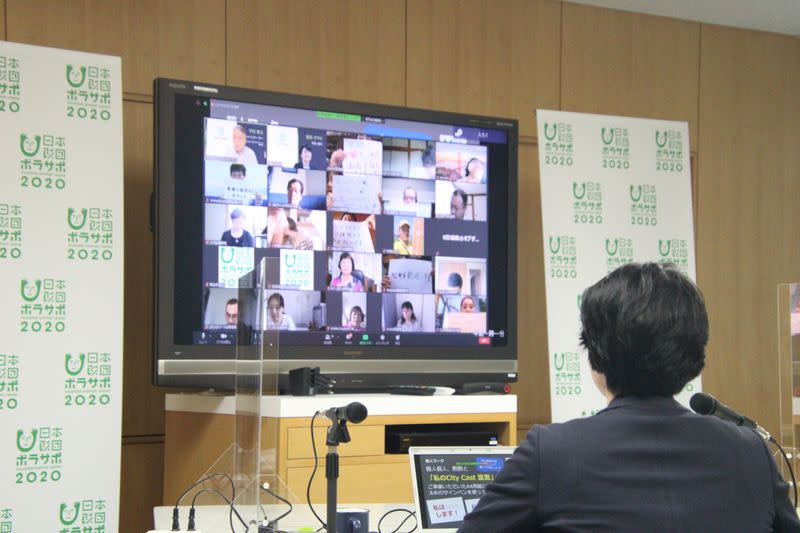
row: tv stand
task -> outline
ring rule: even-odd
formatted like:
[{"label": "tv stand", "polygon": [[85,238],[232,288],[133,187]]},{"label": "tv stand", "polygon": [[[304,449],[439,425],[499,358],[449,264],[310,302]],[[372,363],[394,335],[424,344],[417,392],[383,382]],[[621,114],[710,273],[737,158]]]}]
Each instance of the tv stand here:
[{"label": "tv stand", "polygon": [[[310,431],[311,417],[315,411],[359,401],[367,407],[370,415],[363,423],[348,425],[353,441],[340,447],[339,501],[347,503],[413,502],[408,455],[401,453],[387,453],[387,430],[397,426],[438,426],[438,434],[447,433],[449,424],[458,429],[453,434],[464,434],[466,429],[496,433],[498,445],[516,445],[516,395],[444,396],[401,396],[385,394],[338,394],[304,397],[268,396],[262,397],[262,448],[275,448],[275,471],[302,502],[313,465]],[[232,441],[235,403],[232,395],[213,395],[205,394],[170,394],[166,395],[163,503],[170,506],[182,492],[204,472]],[[311,489],[312,502],[325,502],[325,478],[324,474],[325,436],[329,421],[319,415],[315,423],[315,437],[320,466]]]}]

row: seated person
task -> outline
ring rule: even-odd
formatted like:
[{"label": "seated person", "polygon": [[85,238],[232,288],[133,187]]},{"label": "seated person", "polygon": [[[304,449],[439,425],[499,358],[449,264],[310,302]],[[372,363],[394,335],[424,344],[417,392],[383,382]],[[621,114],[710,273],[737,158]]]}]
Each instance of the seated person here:
[{"label": "seated person", "polygon": [[288,181],[287,188],[287,200],[289,204],[293,207],[298,207],[303,197],[305,187],[302,181],[298,179],[294,178]]},{"label": "seated person", "polygon": [[310,145],[304,143],[299,150],[299,162],[294,165],[294,168],[299,169],[311,169],[311,162],[313,155]]},{"label": "seated person", "polygon": [[397,240],[395,240],[393,247],[394,252],[404,255],[408,255],[412,253],[412,245],[410,237],[410,223],[406,220],[402,220],[399,225],[398,229],[399,235]]},{"label": "seated person", "polygon": [[347,290],[355,292],[366,292],[362,282],[354,276],[355,265],[351,254],[347,252],[342,252],[340,256],[338,263],[340,274],[331,280],[330,287],[342,290]]},{"label": "seated person", "polygon": [[246,247],[253,247],[254,243],[252,235],[247,230],[243,229],[244,219],[244,212],[239,208],[235,208],[230,212],[231,225],[231,229],[223,232],[221,239],[227,246]]},{"label": "seated person", "polygon": [[233,327],[237,326],[238,320],[238,299],[234,298],[230,298],[226,303],[225,310],[225,315],[226,327]]},{"label": "seated person", "polygon": [[294,331],[296,327],[292,317],[284,313],[284,309],[285,305],[283,296],[278,293],[273,293],[267,300],[267,312],[265,329],[273,329]]},{"label": "seated person", "polygon": [[581,298],[581,344],[586,348],[594,382],[609,404],[595,415],[558,424],[534,426],[491,484],[473,511],[466,516],[458,533],[561,531],[649,532],[654,531],[695,532],[800,531],[800,521],[766,443],[754,431],[714,418],[694,414],[672,398],[703,370],[708,333],[708,320],[702,295],[692,281],[674,267],[651,263],[623,265],[586,290]]},{"label": "seated person", "polygon": [[417,332],[421,331],[421,326],[414,312],[413,305],[408,301],[404,301],[401,306],[401,316],[398,321],[397,327],[400,331],[407,332]]},{"label": "seated person", "polygon": [[353,306],[349,314],[349,319],[345,325],[345,327],[356,330],[360,331],[365,329],[364,318],[364,313],[360,306],[356,305],[357,306]]}]

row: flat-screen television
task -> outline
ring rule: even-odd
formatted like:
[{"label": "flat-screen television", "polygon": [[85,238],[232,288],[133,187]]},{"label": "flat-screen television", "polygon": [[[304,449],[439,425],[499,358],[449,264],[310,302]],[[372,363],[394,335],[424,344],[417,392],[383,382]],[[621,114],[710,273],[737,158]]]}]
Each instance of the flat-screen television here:
[{"label": "flat-screen television", "polygon": [[227,389],[233,388],[236,329],[238,317],[237,280],[265,256],[280,266],[267,275],[262,328],[279,330],[281,375],[300,367],[316,367],[336,381],[335,390],[378,390],[393,385],[416,384],[451,386],[469,382],[508,382],[517,379],[516,256],[518,123],[514,120],[286,94],[159,78],[154,82],[155,116],[153,227],[155,235],[155,291],[154,384],[167,386]]}]

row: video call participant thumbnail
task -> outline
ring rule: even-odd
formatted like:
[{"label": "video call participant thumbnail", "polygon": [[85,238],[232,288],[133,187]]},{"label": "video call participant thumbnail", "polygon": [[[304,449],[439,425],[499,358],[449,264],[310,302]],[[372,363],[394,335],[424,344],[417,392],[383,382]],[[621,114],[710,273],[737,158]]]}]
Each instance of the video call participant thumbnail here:
[{"label": "video call participant thumbnail", "polygon": [[395,254],[420,256],[424,254],[425,240],[424,234],[425,219],[419,218],[412,218],[394,217],[394,240],[392,250]]},{"label": "video call participant thumbnail", "polygon": [[267,185],[266,167],[259,165],[252,165],[248,166],[240,163],[231,163],[213,160],[206,160],[204,172],[204,195],[207,202],[226,203],[242,205],[259,205],[266,199]]},{"label": "video call participant thumbnail", "polygon": [[332,238],[331,249],[349,251],[374,253],[376,246],[376,214],[364,214],[333,212],[331,216],[331,226]]},{"label": "video call participant thumbnail", "polygon": [[487,221],[486,185],[482,184],[458,183],[436,180],[436,195],[435,218],[451,218],[457,220]]},{"label": "video call participant thumbnail", "polygon": [[280,293],[276,292],[267,297],[264,329],[268,330],[272,329],[294,331],[296,327],[295,323],[291,316],[285,312],[285,303],[284,298]]},{"label": "video call participant thumbnail", "polygon": [[230,329],[236,327],[238,320],[238,308],[237,289],[221,288],[205,288],[205,307],[203,315],[203,329],[207,330],[222,329]]},{"label": "video call participant thumbnail", "polygon": [[291,248],[301,250],[326,250],[327,220],[326,211],[309,211],[297,209],[270,207],[268,211],[267,223],[258,239],[259,246],[280,247]]},{"label": "video call participant thumbnail", "polygon": [[381,256],[377,254],[342,252],[332,252],[329,256],[329,289],[352,292],[381,292],[380,284],[375,281],[381,275]]},{"label": "video call participant thumbnail", "polygon": [[230,213],[230,229],[223,232],[220,240],[224,242],[227,246],[248,247],[253,247],[254,243],[252,235],[244,228],[245,218],[244,211],[240,208],[235,208]]},{"label": "video call participant thumbnail", "polygon": [[307,170],[287,170],[277,166],[272,166],[269,171],[268,184],[269,189],[268,198],[268,206],[274,206],[300,208],[311,210],[325,210],[325,173],[321,171]]},{"label": "video call participant thumbnail", "polygon": [[435,294],[415,294],[385,293],[382,298],[383,324],[383,331],[411,333],[428,332],[435,332]]},{"label": "video call participant thumbnail", "polygon": [[486,329],[486,313],[487,307],[485,298],[471,295],[454,295],[438,294],[436,307],[437,311],[437,327],[442,331],[466,333],[484,333]]},{"label": "video call participant thumbnail", "polygon": [[366,293],[355,293],[347,292],[342,294],[342,313],[341,324],[343,328],[356,331],[363,331],[367,329],[367,297]]},{"label": "video call participant thumbnail", "polygon": [[[486,258],[465,258],[436,256],[435,265],[437,275],[436,288],[436,293],[451,294],[455,292],[459,294],[478,294],[482,295],[487,293],[487,281]],[[452,282],[456,280],[460,282],[457,292]]]},{"label": "video call participant thumbnail", "polygon": [[392,254],[384,254],[382,259],[384,267],[383,285],[384,291],[393,292],[403,292],[421,294],[432,293],[434,276],[433,262],[430,257],[411,258]]},{"label": "video call participant thumbnail", "polygon": [[486,173],[487,157],[487,146],[477,145],[438,142],[436,146],[436,169],[437,179],[455,182],[463,182],[475,184],[485,184],[487,179]]},{"label": "video call participant thumbnail", "polygon": [[345,174],[329,173],[330,185],[330,195],[326,201],[329,210],[334,210],[355,213],[378,214],[382,212],[382,176],[359,174]]},{"label": "video call participant thumbnail", "polygon": [[381,195],[384,214],[403,214],[428,218],[432,216],[435,199],[435,183],[431,180],[420,180],[393,178],[383,178]]}]

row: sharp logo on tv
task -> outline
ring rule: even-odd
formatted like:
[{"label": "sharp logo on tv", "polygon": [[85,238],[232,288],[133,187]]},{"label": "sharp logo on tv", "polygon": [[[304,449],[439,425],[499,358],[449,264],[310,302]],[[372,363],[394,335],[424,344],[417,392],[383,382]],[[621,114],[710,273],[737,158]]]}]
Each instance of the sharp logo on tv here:
[{"label": "sharp logo on tv", "polygon": [[23,231],[22,206],[14,204],[6,204],[0,203],[0,260],[8,259],[13,260],[20,259],[22,255]]},{"label": "sharp logo on tv", "polygon": [[109,261],[113,259],[114,224],[112,210],[103,208],[68,208],[66,214],[67,229],[66,233],[67,259],[83,261]]},{"label": "sharp logo on tv", "polygon": [[630,147],[629,132],[627,128],[610,128],[603,127],[599,130],[602,142],[601,163],[601,167],[605,169],[622,170],[628,170],[630,167]]},{"label": "sharp logo on tv", "polygon": [[576,238],[568,235],[560,235],[548,237],[548,246],[550,254],[550,259],[549,263],[550,269],[549,274],[550,278],[573,279],[577,277],[577,253]]},{"label": "sharp logo on tv", "polygon": [[61,333],[66,329],[67,311],[67,296],[66,281],[57,279],[47,278],[43,279],[20,279],[20,295],[21,299],[20,312],[20,332],[36,334],[51,333]]},{"label": "sharp logo on tv", "polygon": [[65,69],[65,79],[67,83],[66,102],[66,117],[75,119],[93,121],[107,121],[111,119],[111,72],[109,68],[92,65],[78,65],[66,64]]},{"label": "sharp logo on tv", "polygon": [[565,167],[571,167],[574,162],[573,129],[571,124],[565,123],[549,123],[545,122],[543,127],[545,141],[542,147],[545,155],[544,160],[546,165],[560,166]]},{"label": "sharp logo on tv", "polygon": [[666,130],[662,131],[656,130],[655,135],[656,161],[656,170],[660,172],[683,172],[683,140],[682,132],[677,130]]},{"label": "sharp logo on tv", "polygon": [[55,134],[22,132],[19,137],[20,162],[19,186],[24,189],[49,190],[63,190],[67,185],[66,176],[67,166],[67,142],[65,137]]},{"label": "sharp logo on tv", "polygon": [[631,225],[638,226],[647,226],[652,227],[658,225],[658,215],[657,190],[655,185],[645,184],[631,184],[629,188],[630,204],[630,215]]},{"label": "sharp logo on tv", "polygon": [[20,97],[21,99],[21,64],[20,59],[8,56],[0,55],[0,80],[4,80],[4,83],[0,83],[0,113],[8,112],[13,113],[19,112],[21,108]]},{"label": "sharp logo on tv", "polygon": [[64,405],[70,407],[90,407],[108,405],[111,400],[112,376],[111,354],[104,352],[86,352],[74,354],[66,353],[64,367],[65,372],[64,383]]},{"label": "sharp logo on tv", "polygon": [[580,182],[576,181],[572,183],[573,207],[573,222],[583,224],[601,224],[603,221],[603,196],[600,182]]},{"label": "sharp logo on tv", "polygon": [[633,257],[634,253],[633,246],[633,241],[631,238],[618,237],[614,238],[605,238],[605,244],[607,271],[610,272],[622,265],[633,262]]},{"label": "sharp logo on tv", "polygon": [[658,239],[658,246],[659,262],[663,264],[673,264],[685,274],[687,274],[689,265],[688,262],[689,254],[688,243],[686,239]]},{"label": "sharp logo on tv", "polygon": [[59,481],[62,476],[61,469],[63,465],[63,431],[61,427],[53,426],[45,426],[28,429],[17,429],[15,436],[15,441],[17,452],[14,458],[15,466],[15,485],[31,485],[48,484]]},{"label": "sharp logo on tv", "polygon": [[17,355],[0,353],[0,412],[14,410],[19,406],[20,378],[20,359]]}]

